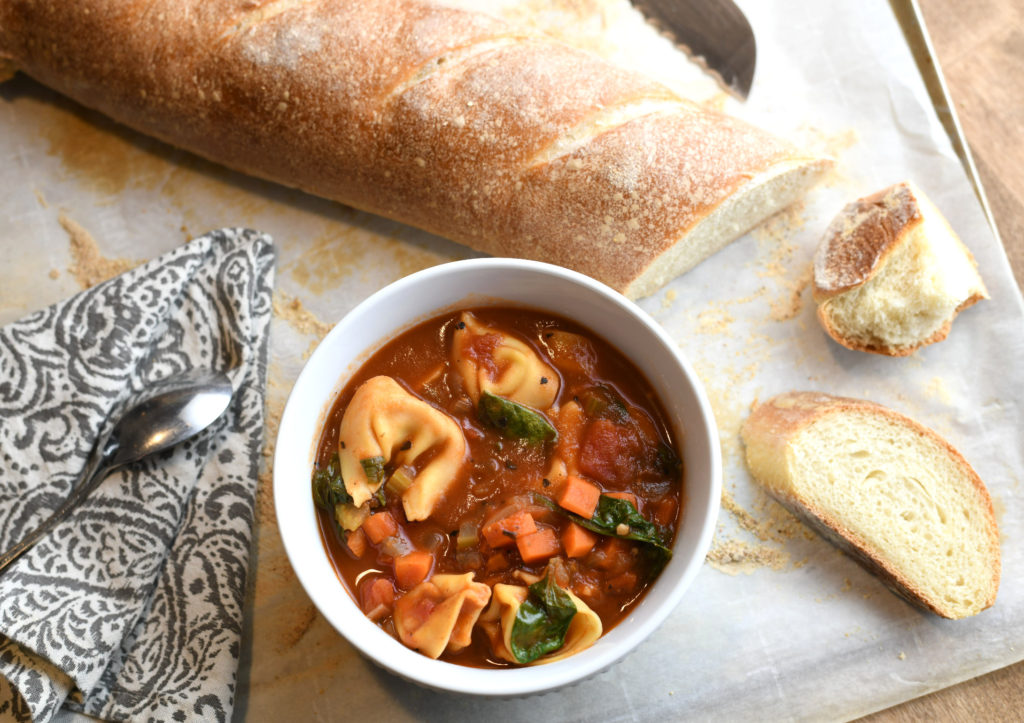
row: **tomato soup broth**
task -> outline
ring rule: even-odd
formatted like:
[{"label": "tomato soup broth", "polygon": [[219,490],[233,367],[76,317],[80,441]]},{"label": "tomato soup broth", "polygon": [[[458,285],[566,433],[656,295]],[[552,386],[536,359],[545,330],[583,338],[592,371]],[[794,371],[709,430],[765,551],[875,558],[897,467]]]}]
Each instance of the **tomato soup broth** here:
[{"label": "tomato soup broth", "polygon": [[[452,419],[465,440],[465,449],[426,518],[409,521],[407,493],[451,452],[432,445],[412,460],[402,458],[403,451],[417,452],[410,441],[395,440],[393,460],[386,453],[361,466],[380,488],[359,510],[318,503],[317,513],[322,536],[337,574],[364,612],[398,639],[432,657],[477,667],[503,667],[527,660],[494,651],[502,647],[500,623],[471,623],[462,645],[419,644],[395,612],[416,587],[472,572],[479,608],[497,606],[497,590],[524,598],[526,585],[551,582],[596,616],[598,635],[608,631],[627,615],[667,561],[683,507],[682,464],[662,407],[646,379],[625,356],[594,333],[570,320],[532,310],[488,307],[448,313],[417,325],[379,349],[350,379],[329,412],[317,450],[314,493],[317,498],[317,475],[339,472],[339,458],[352,444],[343,434],[345,417],[359,389],[388,377],[399,383],[394,394],[408,394]],[[530,403],[518,404],[484,389],[496,379]],[[403,616],[428,616],[442,600],[438,593]],[[531,365],[518,387],[505,381],[520,363]],[[384,406],[371,404],[372,414],[384,414]]]}]

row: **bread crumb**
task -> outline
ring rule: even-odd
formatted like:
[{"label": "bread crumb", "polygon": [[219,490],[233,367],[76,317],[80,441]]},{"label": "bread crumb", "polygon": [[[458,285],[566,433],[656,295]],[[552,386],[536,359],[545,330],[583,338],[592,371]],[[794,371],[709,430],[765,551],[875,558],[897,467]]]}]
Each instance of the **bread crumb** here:
[{"label": "bread crumb", "polygon": [[273,312],[275,317],[284,320],[294,329],[301,334],[313,336],[314,337],[302,358],[307,358],[331,329],[332,325],[322,321],[304,306],[301,300],[282,291],[275,291],[273,298]]},{"label": "bread crumb", "polygon": [[786,321],[799,315],[802,309],[804,292],[812,282],[813,270],[809,266],[796,280],[781,279],[780,283],[788,289],[788,293],[784,294],[782,298],[771,303],[769,318],[775,321]]},{"label": "bread crumb", "polygon": [[906,656],[905,652],[901,651],[900,651],[897,657],[898,657],[899,660],[905,660]]},{"label": "bread crumb", "polygon": [[87,289],[121,274],[137,265],[137,263],[123,258],[107,258],[102,255],[94,238],[78,223],[62,212],[58,215],[58,221],[68,235],[70,244],[70,251],[73,263],[67,269],[75,278],[82,289]]},{"label": "bread crumb", "polygon": [[59,270],[57,269],[51,269],[49,273],[49,278],[55,280],[59,278],[60,274]]},{"label": "bread crumb", "polygon": [[282,291],[275,291],[273,298],[273,308],[274,316],[284,320],[297,331],[304,334],[313,335],[323,338],[330,331],[331,325],[320,320],[304,306],[301,300]]},{"label": "bread crumb", "polygon": [[948,405],[952,404],[952,395],[944,379],[940,377],[936,376],[929,381],[925,388],[925,394],[932,398],[937,398],[944,403]]},{"label": "bread crumb", "polygon": [[34,193],[38,202],[42,208],[48,208],[48,204],[46,200],[41,191],[35,188]]},{"label": "bread crumb", "polygon": [[713,307],[700,312],[697,317],[698,325],[698,333],[707,334],[727,333],[735,319],[726,309]]},{"label": "bread crumb", "polygon": [[765,496],[755,504],[755,511],[761,514],[759,518],[739,505],[729,490],[723,489],[721,500],[722,507],[733,515],[742,529],[752,534],[762,541],[784,542],[797,536],[807,529],[799,520],[779,505]]},{"label": "bread crumb", "polygon": [[750,544],[739,540],[732,539],[721,543],[716,542],[707,554],[706,561],[715,569],[728,575],[751,574],[758,569],[765,567],[775,570],[781,570],[788,561],[788,556],[785,552],[771,547]]},{"label": "bread crumb", "polygon": [[767,242],[775,245],[779,253],[779,258],[788,258],[796,248],[789,240],[792,233],[805,225],[805,220],[803,214],[806,206],[804,201],[798,200],[771,216],[753,230],[752,234],[759,243]]}]

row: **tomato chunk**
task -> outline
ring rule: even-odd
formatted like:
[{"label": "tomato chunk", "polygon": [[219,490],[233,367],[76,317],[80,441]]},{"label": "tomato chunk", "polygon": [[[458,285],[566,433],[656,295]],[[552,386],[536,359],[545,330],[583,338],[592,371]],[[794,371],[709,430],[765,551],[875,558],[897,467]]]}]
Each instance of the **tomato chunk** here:
[{"label": "tomato chunk", "polygon": [[579,457],[579,468],[581,472],[602,482],[619,486],[625,485],[636,477],[638,464],[642,461],[642,444],[636,433],[630,426],[620,425],[605,419],[596,419],[588,425],[583,437]]},{"label": "tomato chunk", "polygon": [[382,577],[375,577],[363,584],[361,591],[362,607],[364,611],[371,620],[378,620],[390,614],[394,603],[395,595],[394,588],[390,580]]}]

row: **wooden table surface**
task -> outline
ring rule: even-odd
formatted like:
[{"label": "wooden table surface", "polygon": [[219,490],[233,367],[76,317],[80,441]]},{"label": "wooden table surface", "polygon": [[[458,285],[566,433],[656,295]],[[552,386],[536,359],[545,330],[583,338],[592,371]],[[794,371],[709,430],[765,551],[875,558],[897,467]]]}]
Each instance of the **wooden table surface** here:
[{"label": "wooden table surface", "polygon": [[[919,0],[928,30],[969,145],[1018,284],[1024,288],[1024,4],[1019,0],[979,0],[971,3],[958,0]],[[997,671],[895,707],[866,718],[871,723],[938,720],[975,721],[1021,720],[1024,715],[1024,661]]]}]

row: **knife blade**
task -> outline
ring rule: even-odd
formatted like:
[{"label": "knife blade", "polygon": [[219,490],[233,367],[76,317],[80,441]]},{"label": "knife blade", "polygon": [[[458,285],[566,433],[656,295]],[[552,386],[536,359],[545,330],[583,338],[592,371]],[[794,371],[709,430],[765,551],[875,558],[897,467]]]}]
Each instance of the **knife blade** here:
[{"label": "knife blade", "polygon": [[688,56],[731,93],[741,100],[745,100],[752,86],[756,61],[756,43],[752,28],[740,8],[731,0],[632,0],[633,4],[651,23],[685,51]]}]

